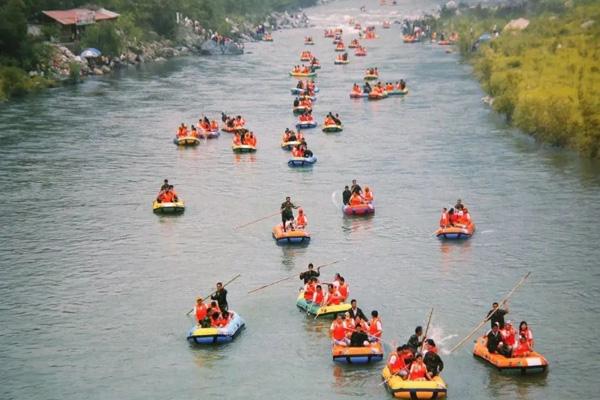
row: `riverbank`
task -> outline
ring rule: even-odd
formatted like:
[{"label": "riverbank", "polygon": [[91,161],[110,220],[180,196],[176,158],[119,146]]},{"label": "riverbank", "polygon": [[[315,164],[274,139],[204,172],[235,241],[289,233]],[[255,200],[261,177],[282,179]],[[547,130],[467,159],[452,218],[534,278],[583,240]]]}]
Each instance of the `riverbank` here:
[{"label": "riverbank", "polygon": [[[298,9],[316,4],[316,0],[268,1],[256,9],[247,1],[238,2],[236,10],[226,12],[221,2],[212,3],[205,14],[199,13],[195,4],[198,0],[188,0],[178,5],[182,10],[170,9],[171,5],[164,5],[168,10],[153,8],[149,15],[143,14],[144,6],[133,1],[125,10],[115,9],[122,14],[117,22],[89,25],[77,42],[68,44],[57,43],[53,37],[54,31],[48,29],[45,34],[33,36],[28,33],[28,14],[39,14],[41,8],[35,9],[35,2],[28,8],[17,1],[12,1],[6,6],[0,8],[0,22],[11,20],[13,25],[9,29],[0,33],[0,50],[5,50],[6,56],[0,58],[0,102],[22,95],[66,82],[79,82],[87,76],[108,74],[115,70],[149,62],[160,62],[172,57],[191,54],[214,55],[243,53],[243,42],[260,39],[259,31],[308,27],[308,18]],[[101,49],[103,55],[93,58],[82,58],[77,55],[86,46]],[[1,43],[8,43],[12,43],[11,48]]]},{"label": "riverbank", "polygon": [[504,114],[513,125],[541,140],[552,145],[572,148],[588,158],[600,158],[600,51],[598,39],[600,35],[600,5],[587,2],[571,2],[552,7],[541,1],[536,9],[525,3],[518,6],[510,5],[488,8],[479,6],[454,9],[443,8],[440,17],[428,21],[435,32],[457,32],[460,37],[456,45],[465,59],[472,64],[476,75],[489,97],[485,100],[495,110]]}]

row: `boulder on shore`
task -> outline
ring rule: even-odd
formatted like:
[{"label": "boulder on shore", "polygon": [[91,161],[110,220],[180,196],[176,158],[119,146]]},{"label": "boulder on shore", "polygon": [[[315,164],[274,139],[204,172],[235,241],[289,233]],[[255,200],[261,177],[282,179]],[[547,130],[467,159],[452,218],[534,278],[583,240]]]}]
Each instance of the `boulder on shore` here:
[{"label": "boulder on shore", "polygon": [[214,40],[210,39],[201,44],[201,54],[206,55],[238,55],[243,54],[244,51],[242,46],[232,41],[228,41],[224,43],[218,43]]}]

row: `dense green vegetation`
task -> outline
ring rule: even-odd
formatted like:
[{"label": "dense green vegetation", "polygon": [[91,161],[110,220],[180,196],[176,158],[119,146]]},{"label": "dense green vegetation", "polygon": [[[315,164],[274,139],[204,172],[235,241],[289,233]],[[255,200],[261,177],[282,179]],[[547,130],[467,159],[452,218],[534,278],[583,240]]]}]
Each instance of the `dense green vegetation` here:
[{"label": "dense green vegetation", "polygon": [[57,36],[60,30],[57,26],[49,25],[42,30],[45,37],[34,39],[27,35],[27,21],[34,21],[40,19],[42,10],[66,9],[78,7],[88,7],[91,3],[122,14],[116,23],[102,23],[92,26],[88,26],[81,38],[81,45],[88,47],[99,47],[108,55],[118,55],[126,42],[143,42],[162,38],[173,39],[176,31],[176,12],[199,21],[204,28],[218,31],[226,34],[232,29],[226,18],[233,20],[257,21],[271,12],[314,5],[317,0],[100,0],[96,2],[88,0],[5,0],[0,3],[0,100],[51,84],[51,79],[39,77],[30,78],[25,71],[35,70],[47,63],[52,49],[42,40]]},{"label": "dense green vegetation", "polygon": [[[461,11],[460,16],[446,15],[438,23],[438,29],[458,31],[460,35],[459,47],[462,54],[469,58],[484,88],[494,99],[493,105],[494,109],[507,115],[510,121],[523,130],[554,145],[572,147],[588,157],[600,158],[600,3],[592,1],[569,2],[548,0],[526,2],[523,7],[503,8],[492,10],[480,8]],[[530,19],[530,25],[522,31],[502,31],[509,19],[523,17]],[[473,44],[479,36],[485,32],[491,33],[495,25],[501,34],[491,41],[480,44],[478,51],[473,49]]]}]

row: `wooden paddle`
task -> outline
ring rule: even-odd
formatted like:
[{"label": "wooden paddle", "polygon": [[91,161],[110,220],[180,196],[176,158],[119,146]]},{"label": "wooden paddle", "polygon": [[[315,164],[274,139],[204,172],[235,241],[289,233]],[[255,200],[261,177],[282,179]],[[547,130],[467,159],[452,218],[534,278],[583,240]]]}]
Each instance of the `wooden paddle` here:
[{"label": "wooden paddle", "polygon": [[[274,282],[261,286],[248,292],[248,294],[254,293],[261,290],[266,288],[277,284],[290,279],[294,277],[298,276],[298,274],[295,274],[278,280]],[[346,260],[344,259],[340,259],[342,260],[337,260],[329,263],[317,266],[316,269],[320,269],[340,262]]]},{"label": "wooden paddle", "polygon": [[449,352],[450,354],[460,347],[480,329],[495,313],[498,310],[502,307],[514,293],[527,279],[530,276],[531,272],[529,272],[519,280],[519,281],[513,288],[498,304],[499,304],[498,308],[488,315],[463,339],[452,348]]},{"label": "wooden paddle", "polygon": [[250,225],[272,217],[276,215],[281,213],[281,211],[278,211],[268,215],[252,221],[235,227],[236,230]]},{"label": "wooden paddle", "polygon": [[[224,288],[229,284],[234,281],[241,276],[241,274],[237,274],[237,275],[223,285],[223,289]],[[208,295],[204,297],[201,298],[203,299],[207,299],[218,291],[215,290]],[[194,311],[194,307],[193,309],[186,313],[186,316],[193,312]]]}]

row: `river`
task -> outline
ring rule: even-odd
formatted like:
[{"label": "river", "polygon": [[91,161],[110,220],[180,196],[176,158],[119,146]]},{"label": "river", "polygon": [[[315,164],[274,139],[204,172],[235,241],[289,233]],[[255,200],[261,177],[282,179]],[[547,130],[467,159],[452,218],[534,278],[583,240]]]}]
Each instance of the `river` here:
[{"label": "river", "polygon": [[[367,43],[368,57],[352,59],[348,66],[334,66],[331,39],[322,38],[322,27],[343,22],[344,15],[356,15],[362,23],[413,13],[434,3],[402,0],[396,8],[369,1],[370,15],[359,14],[360,2],[354,0],[317,7],[306,11],[317,25],[314,29],[275,32],[273,43],[248,43],[242,57],[179,58],[48,91],[0,106],[0,184],[9,191],[0,216],[0,399],[186,399],[217,396],[230,399],[391,398],[380,384],[381,365],[359,368],[333,365],[327,334],[329,322],[307,318],[294,307],[300,280],[291,280],[247,296],[249,290],[302,270],[309,261],[317,264],[346,259],[322,272],[327,279],[339,270],[349,283],[351,295],[366,312],[376,308],[383,318],[385,347],[404,342],[433,306],[433,336],[442,348],[450,399],[563,399],[596,397],[599,386],[594,376],[600,354],[594,342],[599,324],[600,165],[565,151],[541,145],[514,129],[481,103],[482,93],[468,66],[436,44],[403,45],[399,25],[378,32],[382,38]],[[473,358],[471,340],[455,354],[446,354],[528,270],[533,274],[510,302],[510,319],[528,321],[536,339],[536,347],[551,363],[547,376],[506,377]],[[320,121],[327,111],[339,112],[347,128],[340,134],[326,135],[316,130],[305,135],[319,162],[310,170],[291,170],[279,143],[283,128],[293,126],[290,67],[297,63],[305,34],[312,34],[318,44],[311,49],[324,63],[317,80],[321,90],[314,110]],[[217,348],[192,348],[184,339],[192,322],[184,316],[198,295],[206,294],[217,280],[226,281],[239,272],[243,276],[229,286],[229,305],[246,319],[247,328],[233,343]],[[257,154],[234,156],[227,133],[194,149],[177,149],[171,142],[177,124],[195,122],[202,112],[217,118],[221,111],[243,115],[259,138]],[[276,211],[287,194],[307,211],[313,241],[305,248],[277,247],[270,235],[277,216],[235,231],[233,227]],[[367,66],[378,66],[384,79],[406,78],[411,94],[378,102],[349,100],[348,93]],[[443,243],[433,237],[441,209],[459,198],[467,204],[479,229],[469,242]],[[340,211],[341,189],[353,179],[374,189],[377,212],[372,219],[345,219]],[[158,217],[151,212],[151,202],[164,178],[169,178],[188,206],[180,217]]]}]

